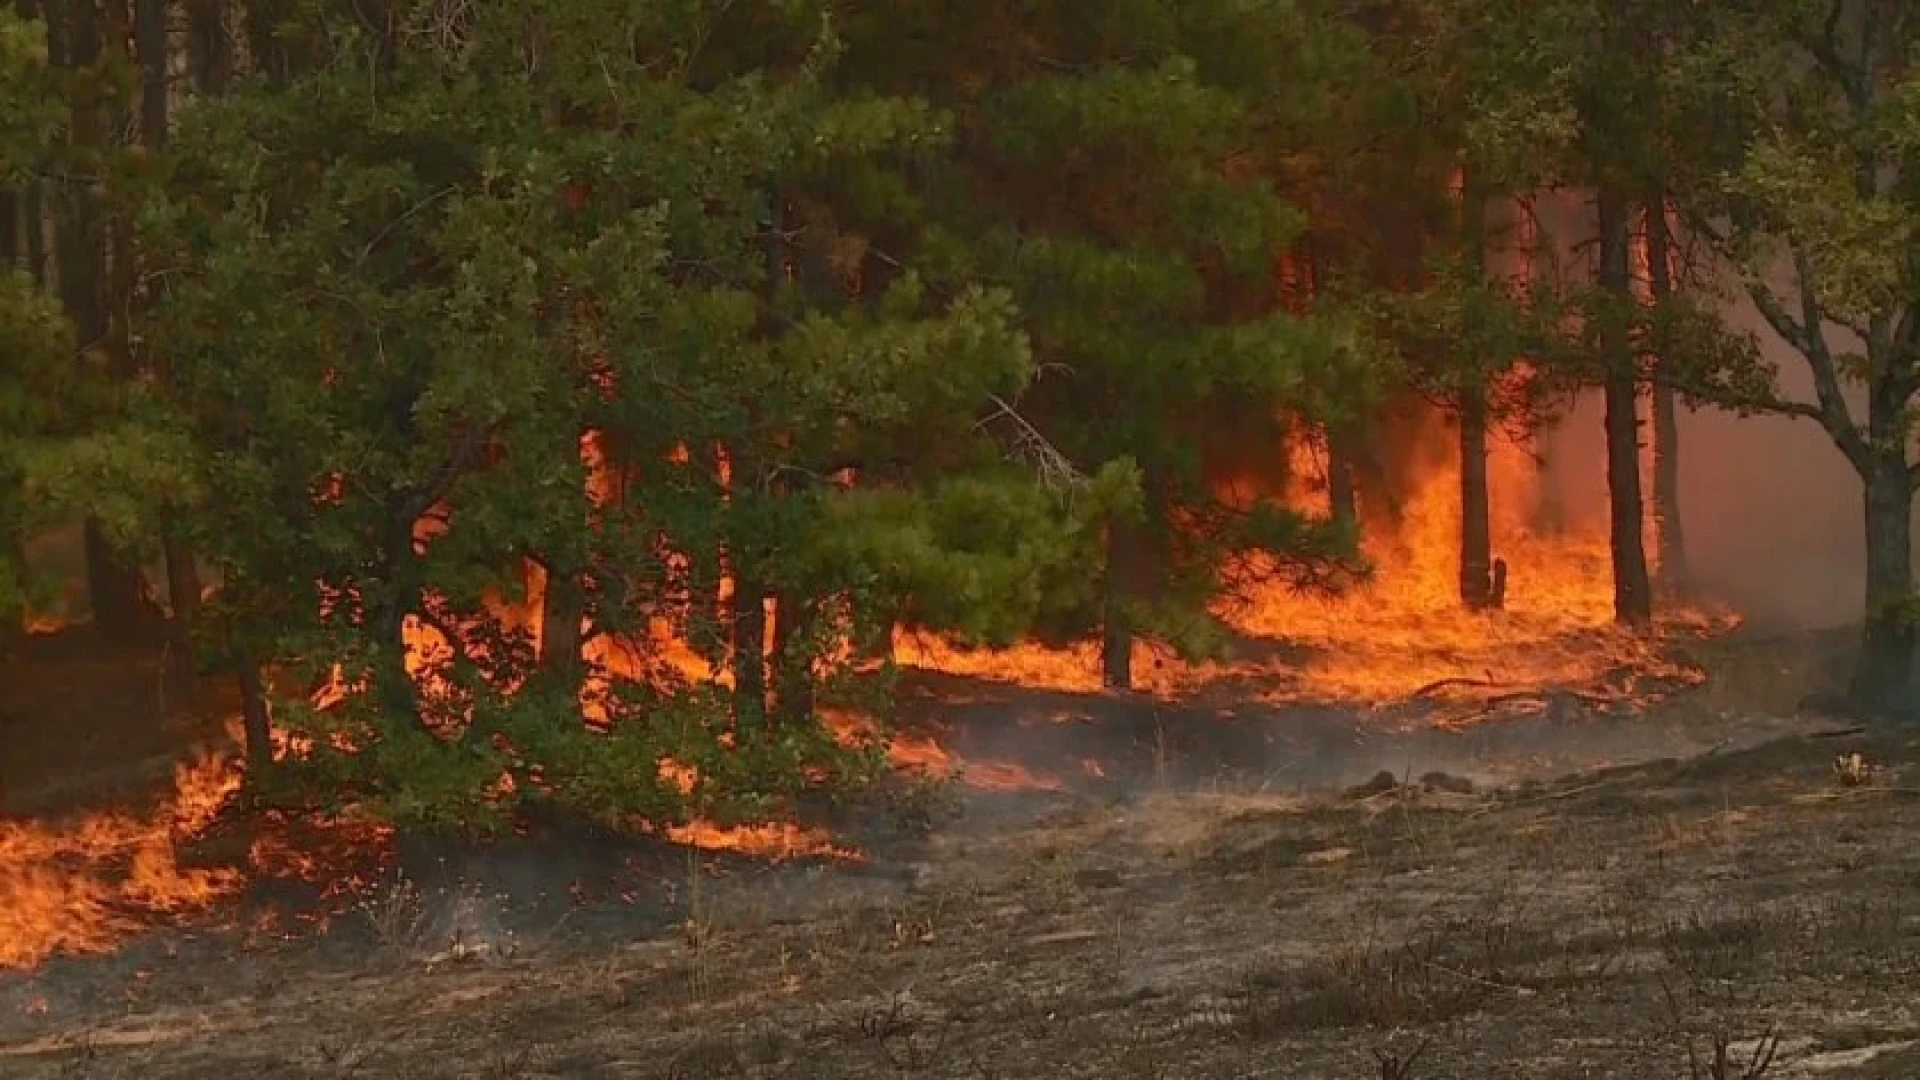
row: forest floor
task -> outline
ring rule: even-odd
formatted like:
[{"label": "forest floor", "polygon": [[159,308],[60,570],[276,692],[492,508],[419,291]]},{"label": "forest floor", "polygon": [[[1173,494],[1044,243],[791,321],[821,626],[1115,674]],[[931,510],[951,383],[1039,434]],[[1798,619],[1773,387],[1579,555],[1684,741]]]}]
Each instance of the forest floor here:
[{"label": "forest floor", "polygon": [[[889,805],[850,827],[864,859],[763,862],[659,848],[534,845],[403,862],[339,907],[327,929],[291,932],[267,916],[312,901],[263,884],[230,911],[126,941],[115,953],[0,974],[0,1077],[821,1077],[1379,1078],[1417,1080],[1688,1077],[1690,1047],[1709,1077],[1717,1040],[1736,1078],[1755,1053],[1773,1052],[1764,1077],[1913,1078],[1920,1065],[1920,731],[1862,730],[1795,712],[1808,673],[1827,669],[1830,643],[1747,639],[1718,645],[1708,685],[1633,718],[1556,716],[1450,732],[1373,730],[1359,713],[1278,706],[1226,720],[1105,699],[922,679],[921,715],[954,752],[1063,778],[1051,791],[902,785]],[[1867,768],[1842,778],[1835,758],[1857,753]],[[33,746],[16,711],[10,746]]]}]

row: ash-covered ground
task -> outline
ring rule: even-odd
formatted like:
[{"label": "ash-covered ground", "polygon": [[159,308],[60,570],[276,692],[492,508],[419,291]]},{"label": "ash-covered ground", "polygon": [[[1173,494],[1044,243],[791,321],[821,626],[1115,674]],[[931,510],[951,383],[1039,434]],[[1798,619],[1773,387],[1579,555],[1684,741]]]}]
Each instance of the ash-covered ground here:
[{"label": "ash-covered ground", "polygon": [[1638,714],[1596,716],[1569,698],[1527,716],[1442,732],[1405,715],[1282,706],[1182,707],[924,677],[906,723],[989,776],[1043,781],[1012,790],[904,782],[842,824],[864,861],[800,860],[776,864],[584,836],[459,851],[402,843],[399,863],[340,896],[263,882],[240,907],[127,941],[117,952],[0,975],[0,1076],[39,1077],[1020,1077],[1685,1078],[1691,1051],[1709,1071],[1720,1042],[1733,1077],[1765,1058],[1764,1077],[1913,1078],[1920,1063],[1920,732],[1861,729],[1795,707],[1834,661],[1827,643],[1745,639],[1716,644],[1708,684]]}]

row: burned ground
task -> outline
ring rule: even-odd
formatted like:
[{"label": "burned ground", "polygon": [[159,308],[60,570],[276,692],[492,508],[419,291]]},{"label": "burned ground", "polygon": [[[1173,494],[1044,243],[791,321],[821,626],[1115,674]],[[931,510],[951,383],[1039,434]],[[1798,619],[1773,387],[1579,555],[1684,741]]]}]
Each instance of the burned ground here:
[{"label": "burned ground", "polygon": [[[658,848],[494,850],[386,871],[345,901],[325,933],[300,929],[284,912],[312,901],[258,889],[245,912],[133,940],[111,957],[57,960],[0,978],[0,1073],[12,1077],[455,1077],[1292,1077],[1687,1077],[1689,1046],[1709,1069],[1716,1038],[1736,1063],[1774,1046],[1768,1077],[1906,1078],[1920,1072],[1920,742],[1900,732],[1831,733],[1831,720],[1761,714],[1728,677],[1647,717],[1532,721],[1455,734],[1390,734],[1330,711],[1206,723],[1187,715],[988,687],[934,684],[944,742],[970,760],[1009,759],[1066,778],[1059,790],[1003,792],[905,783],[856,830],[868,861],[766,864]],[[1719,660],[1751,693],[1786,655],[1750,645]],[[1342,786],[1383,767],[1409,781]],[[1868,768],[1841,776],[1834,761],[1856,751]],[[1102,778],[1068,767],[1089,757],[1104,762]]]}]

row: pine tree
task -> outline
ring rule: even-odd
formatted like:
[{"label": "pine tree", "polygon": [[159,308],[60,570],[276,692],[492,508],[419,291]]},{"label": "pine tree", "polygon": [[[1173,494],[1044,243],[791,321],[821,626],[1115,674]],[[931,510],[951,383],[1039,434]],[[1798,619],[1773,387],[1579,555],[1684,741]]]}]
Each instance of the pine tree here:
[{"label": "pine tree", "polygon": [[[943,291],[869,237],[915,236],[905,177],[942,164],[948,120],[917,100],[834,90],[840,46],[820,8],[754,3],[707,14],[579,0],[565,5],[506,5],[449,25],[408,6],[374,29],[328,6],[256,33],[253,55],[270,76],[188,109],[169,153],[169,199],[149,215],[151,250],[177,269],[153,329],[212,470],[202,529],[223,585],[207,616],[250,687],[255,659],[338,679],[347,696],[326,713],[283,699],[280,720],[319,737],[342,731],[358,753],[321,752],[311,767],[340,768],[391,814],[446,822],[486,820],[515,804],[487,794],[502,771],[524,781],[517,799],[548,798],[595,813],[739,809],[856,767],[811,714],[908,606],[948,627],[1016,634],[1085,579],[1084,522],[1128,498],[1124,474],[1084,477],[1051,492],[989,436],[1031,374],[1030,352],[1007,293],[971,282]],[[704,654],[705,677],[641,655],[642,670],[595,670],[603,641],[642,642],[660,625]],[[545,584],[538,646],[521,616],[531,565]],[[605,681],[603,736],[581,720],[579,694]],[[698,770],[690,796],[657,775],[662,755]],[[778,598],[771,668],[761,662],[766,598]],[[736,598],[724,613],[714,603],[723,569]],[[647,42],[616,56],[602,41]]]},{"label": "pine tree", "polygon": [[[159,498],[194,495],[191,447],[156,418],[140,388],[116,377],[95,355],[80,349],[74,324],[38,278],[36,243],[19,244],[29,266],[0,265],[0,544],[0,617],[14,622],[27,601],[45,598],[20,553],[27,539],[65,522],[85,518],[93,550],[114,568],[150,534]],[[77,165],[63,127],[75,117],[69,92],[88,77],[58,70],[45,24],[0,12],[0,186],[29,185],[40,174]],[[31,235],[41,224],[31,209],[17,227]],[[98,299],[70,282],[76,300],[85,306]]]},{"label": "pine tree", "polygon": [[1253,552],[1276,558],[1282,571],[1337,558],[1351,540],[1345,530],[1268,507],[1238,512],[1217,501],[1208,485],[1207,436],[1224,424],[1272,430],[1290,409],[1326,419],[1354,406],[1368,384],[1368,350],[1352,322],[1336,311],[1303,318],[1281,309],[1274,293],[1274,261],[1297,237],[1305,218],[1286,193],[1294,160],[1334,110],[1336,80],[1365,52],[1357,35],[1304,9],[1257,10],[1230,3],[1067,4],[993,14],[919,1],[851,18],[848,63],[860,87],[888,94],[911,86],[956,117],[954,168],[923,177],[918,193],[939,225],[924,240],[929,282],[941,289],[984,280],[1010,287],[1033,339],[1042,374],[1021,406],[1086,472],[1108,462],[1139,470],[1142,501],[1105,522],[1104,587],[1076,617],[1102,629],[1104,682],[1114,688],[1130,687],[1132,642],[1143,633],[1194,652],[1218,637],[1204,616],[1227,571]]}]

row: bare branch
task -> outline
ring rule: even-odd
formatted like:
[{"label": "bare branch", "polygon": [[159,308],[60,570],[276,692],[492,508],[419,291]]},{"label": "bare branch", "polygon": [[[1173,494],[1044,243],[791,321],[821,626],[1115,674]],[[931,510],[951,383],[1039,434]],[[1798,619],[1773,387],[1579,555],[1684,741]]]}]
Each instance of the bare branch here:
[{"label": "bare branch", "polygon": [[1023,461],[1033,468],[1042,485],[1050,490],[1080,490],[1087,486],[1088,478],[1010,403],[996,394],[991,397],[996,410],[977,424],[976,429],[984,429],[997,420],[1007,420],[1013,430],[1008,456],[1010,460]]}]

